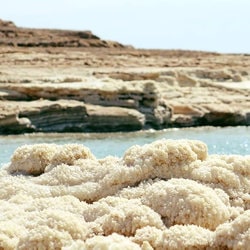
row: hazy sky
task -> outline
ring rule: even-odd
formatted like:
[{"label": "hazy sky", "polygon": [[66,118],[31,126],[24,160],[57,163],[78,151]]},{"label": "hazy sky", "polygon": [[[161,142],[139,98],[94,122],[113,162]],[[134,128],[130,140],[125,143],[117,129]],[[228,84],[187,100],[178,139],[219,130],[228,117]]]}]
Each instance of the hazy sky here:
[{"label": "hazy sky", "polygon": [[246,53],[250,53],[250,0],[0,0],[0,18],[6,20],[12,20],[19,26],[30,27],[72,29],[79,30],[90,30],[103,39],[118,41],[125,44],[129,44],[139,48],[189,49],[196,50],[205,50],[221,52]]}]

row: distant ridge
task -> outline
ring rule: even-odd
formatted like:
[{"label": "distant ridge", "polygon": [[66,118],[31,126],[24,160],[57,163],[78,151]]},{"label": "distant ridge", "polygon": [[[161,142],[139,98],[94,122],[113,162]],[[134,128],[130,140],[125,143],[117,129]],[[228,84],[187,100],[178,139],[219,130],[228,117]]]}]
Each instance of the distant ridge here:
[{"label": "distant ridge", "polygon": [[116,48],[120,48],[127,47],[120,43],[112,41],[107,41],[101,39],[90,31],[74,31],[70,30],[48,29],[42,29],[24,28],[16,26],[12,21],[5,21],[0,19],[0,46],[5,46],[28,47],[97,47]]}]

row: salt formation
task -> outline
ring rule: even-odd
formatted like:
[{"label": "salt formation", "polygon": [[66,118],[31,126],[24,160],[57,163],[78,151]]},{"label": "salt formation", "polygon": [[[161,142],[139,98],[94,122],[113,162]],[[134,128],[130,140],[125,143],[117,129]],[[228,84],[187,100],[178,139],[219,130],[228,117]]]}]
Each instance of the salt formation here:
[{"label": "salt formation", "polygon": [[182,140],[167,140],[163,139],[144,146],[134,146],[127,150],[122,158],[109,156],[103,159],[96,159],[89,149],[81,145],[72,144],[62,146],[50,144],[40,144],[20,147],[14,152],[11,162],[0,171],[0,249],[94,249],[162,249],[249,249],[250,243],[250,156],[230,156],[208,155],[206,145],[200,141]]}]

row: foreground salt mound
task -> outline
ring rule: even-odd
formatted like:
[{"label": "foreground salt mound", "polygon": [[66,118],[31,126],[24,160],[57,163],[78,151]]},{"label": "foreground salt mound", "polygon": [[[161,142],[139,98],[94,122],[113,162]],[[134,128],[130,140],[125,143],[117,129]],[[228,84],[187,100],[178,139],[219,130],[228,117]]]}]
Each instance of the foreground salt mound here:
[{"label": "foreground salt mound", "polygon": [[250,241],[250,156],[228,156],[208,155],[206,145],[200,141],[180,140],[160,140],[144,146],[134,146],[127,150],[122,158],[109,156],[103,159],[96,159],[89,149],[81,145],[72,144],[63,146],[48,144],[39,144],[31,146],[24,146],[17,149],[12,157],[11,163],[0,171],[0,249],[94,249],[162,249],[249,249]]}]

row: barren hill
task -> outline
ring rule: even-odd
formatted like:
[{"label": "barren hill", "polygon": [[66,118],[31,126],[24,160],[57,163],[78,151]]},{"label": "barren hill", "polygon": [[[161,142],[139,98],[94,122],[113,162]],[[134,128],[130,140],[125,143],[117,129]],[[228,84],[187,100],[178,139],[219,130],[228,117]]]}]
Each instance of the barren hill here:
[{"label": "barren hill", "polygon": [[102,40],[98,37],[89,31],[79,31],[44,29],[34,29],[17,27],[13,22],[8,21],[4,21],[0,19],[0,45],[4,45],[24,47],[105,47],[109,48],[114,47],[123,47],[123,45],[117,42],[108,41]]}]

